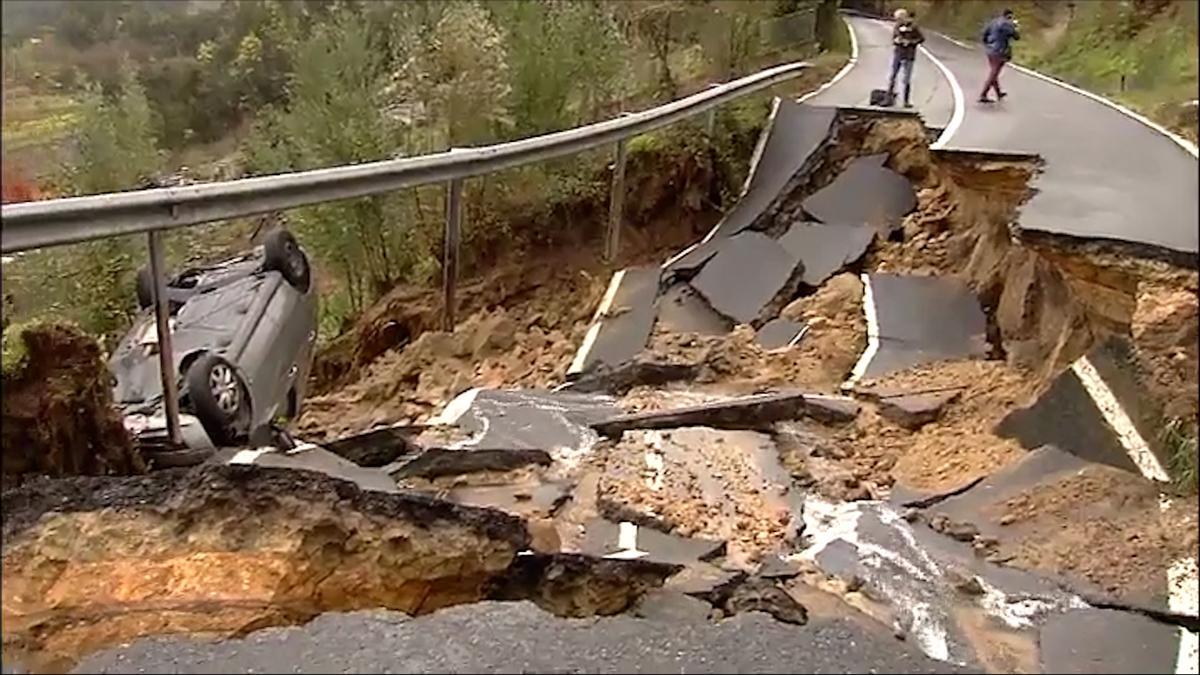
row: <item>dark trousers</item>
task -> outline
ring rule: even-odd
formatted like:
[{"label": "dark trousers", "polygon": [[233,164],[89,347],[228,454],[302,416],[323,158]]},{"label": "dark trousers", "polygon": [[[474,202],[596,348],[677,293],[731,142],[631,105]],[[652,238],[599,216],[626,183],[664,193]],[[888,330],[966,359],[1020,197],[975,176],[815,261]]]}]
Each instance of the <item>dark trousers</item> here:
[{"label": "dark trousers", "polygon": [[989,72],[982,91],[979,98],[986,98],[990,90],[994,90],[998,98],[1002,93],[998,79],[1001,71],[1006,62],[1005,56],[1000,55],[994,55],[988,54]]},{"label": "dark trousers", "polygon": [[906,104],[910,101],[911,80],[914,61],[916,59],[903,58],[898,53],[894,53],[889,81],[888,90],[889,94],[894,96],[896,80],[898,74],[903,72],[903,99]]}]

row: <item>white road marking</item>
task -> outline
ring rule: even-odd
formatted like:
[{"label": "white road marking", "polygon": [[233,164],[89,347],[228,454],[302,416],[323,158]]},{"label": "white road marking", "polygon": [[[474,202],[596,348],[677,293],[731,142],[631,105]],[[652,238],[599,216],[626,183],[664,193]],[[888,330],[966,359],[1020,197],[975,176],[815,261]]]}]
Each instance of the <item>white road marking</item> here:
[{"label": "white road marking", "polygon": [[[771,110],[757,141],[750,160],[748,171],[739,195],[739,199],[745,196],[755,175],[770,134],[775,122],[782,101],[780,97],[773,97]],[[708,241],[716,231],[716,227],[705,237],[704,242]]]},{"label": "white road marking", "polygon": [[474,388],[464,392],[456,397],[440,412],[428,421],[428,424],[432,426],[445,426],[454,425],[458,420],[473,404],[480,389]]},{"label": "white road marking", "polygon": [[[1196,561],[1190,557],[1175,562],[1168,570],[1169,590],[1168,606],[1171,611],[1192,616],[1196,616],[1200,611],[1200,583]],[[1200,673],[1200,635],[1180,627],[1180,643],[1176,662],[1175,673],[1192,675]]]},{"label": "white road marking", "polygon": [[942,61],[936,57],[925,47],[921,45],[920,49],[933,63],[941,72],[951,87],[954,105],[954,110],[950,120],[939,136],[930,147],[934,149],[945,147],[961,125],[965,115],[965,97],[956,77]]},{"label": "white road marking", "polygon": [[604,317],[611,306],[626,270],[622,269],[614,274],[606,291],[594,315],[592,323],[567,372],[568,375],[575,374],[582,372],[586,359],[598,336]]},{"label": "white road marking", "polygon": [[649,554],[645,551],[641,551],[637,549],[637,542],[638,526],[631,522],[623,521],[618,524],[618,551],[603,557],[611,559],[637,559]]},{"label": "white road marking", "polygon": [[229,460],[228,464],[254,464],[256,459],[260,456],[269,452],[273,452],[274,448],[265,447],[254,449],[244,449],[240,450]]},{"label": "white road marking", "polygon": [[860,275],[863,285],[863,296],[862,300],[864,315],[867,326],[867,345],[852,371],[850,376],[843,385],[843,389],[848,389],[861,378],[878,351],[879,345],[879,330],[869,275],[864,273]]},{"label": "white road marking", "polygon": [[1113,393],[1086,355],[1079,358],[1071,365],[1071,369],[1076,375],[1108,424],[1118,436],[1119,441],[1139,470],[1146,477],[1157,482],[1169,482],[1169,476]]},{"label": "white road marking", "polygon": [[856,34],[850,21],[844,15],[840,17],[846,26],[850,37],[850,55],[846,64],[828,81],[813,91],[803,95],[797,99],[797,103],[802,103],[811,98],[823,92],[845,77],[858,62],[859,48]]}]

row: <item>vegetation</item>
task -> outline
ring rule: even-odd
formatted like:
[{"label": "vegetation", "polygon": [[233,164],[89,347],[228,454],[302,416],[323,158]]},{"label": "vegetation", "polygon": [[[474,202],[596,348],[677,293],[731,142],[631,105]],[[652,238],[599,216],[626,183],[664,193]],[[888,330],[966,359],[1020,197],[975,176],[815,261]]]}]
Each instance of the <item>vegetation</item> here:
[{"label": "vegetation", "polygon": [[1163,429],[1161,439],[1169,455],[1169,471],[1178,489],[1185,494],[1193,494],[1200,490],[1200,471],[1197,466],[1200,462],[1200,449],[1198,445],[1196,425],[1194,421],[1178,419],[1170,419]]},{"label": "vegetation", "polygon": [[[219,0],[178,2],[14,0],[4,3],[6,111],[29,99],[55,101],[50,116],[27,116],[24,125],[70,129],[67,169],[37,176],[44,192],[74,194],[137,188],[216,147],[225,173],[266,174],[419,154],[540,134],[607,117],[624,108],[653,104],[786,58],[813,54],[812,11],[822,0],[630,0],[626,2],[555,2],[547,0],[448,1],[444,0],[308,2]],[[442,187],[432,187],[302,209],[284,216],[316,261],[325,299],[322,332],[329,335],[394,284],[437,277],[442,215]],[[140,241],[115,240],[30,254],[4,268],[18,317],[67,317],[103,336],[121,330],[133,308],[132,273],[144,258]],[[598,152],[467,182],[464,238],[466,262],[483,259],[494,243],[561,228],[573,205],[604,200],[609,153]],[[708,150],[696,129],[658,133],[633,148],[631,162],[649,151],[682,157]],[[197,232],[171,236],[169,261],[196,255]],[[760,119],[766,106],[760,100],[728,113],[720,123],[737,128],[747,117]],[[11,134],[51,139],[57,134],[5,127],[6,161]],[[728,152],[717,146],[714,161],[728,161]],[[205,178],[205,167],[189,167],[188,172]],[[232,247],[246,239],[221,235]],[[254,224],[233,224],[242,235]],[[10,83],[22,94],[10,101]]]}]

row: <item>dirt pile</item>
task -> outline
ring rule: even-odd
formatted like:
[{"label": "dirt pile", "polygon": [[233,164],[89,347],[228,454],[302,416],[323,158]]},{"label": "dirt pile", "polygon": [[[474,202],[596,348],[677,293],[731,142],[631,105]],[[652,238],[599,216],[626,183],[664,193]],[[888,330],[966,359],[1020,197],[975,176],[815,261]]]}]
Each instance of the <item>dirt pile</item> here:
[{"label": "dirt pile", "polygon": [[133,445],[112,402],[109,374],[98,344],[74,325],[38,324],[29,326],[14,325],[4,332],[3,416],[3,471],[5,478],[26,474],[75,475],[131,474],[144,472],[146,467]]}]

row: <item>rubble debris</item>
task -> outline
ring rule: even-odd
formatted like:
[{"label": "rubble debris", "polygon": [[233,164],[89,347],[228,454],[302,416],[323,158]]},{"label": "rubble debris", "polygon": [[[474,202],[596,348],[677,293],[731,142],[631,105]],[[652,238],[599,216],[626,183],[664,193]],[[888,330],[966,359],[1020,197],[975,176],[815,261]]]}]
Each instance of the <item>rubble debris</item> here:
[{"label": "rubble debris", "polygon": [[146,466],[125,428],[120,414],[114,406],[110,386],[110,375],[97,342],[73,325],[47,324],[15,324],[4,330],[3,417],[2,431],[3,453],[3,474],[7,477],[29,474],[74,475],[134,474],[146,472]]},{"label": "rubble debris", "polygon": [[714,310],[738,323],[755,325],[764,317],[764,311],[775,298],[792,296],[803,272],[803,265],[778,242],[759,232],[745,231],[724,242],[716,255],[705,265],[690,283],[708,302]]},{"label": "rubble debris", "polygon": [[657,361],[652,357],[639,356],[616,367],[601,366],[568,383],[560,391],[587,393],[602,392],[617,395],[622,394],[636,386],[661,386],[672,382],[689,381],[697,378],[701,367],[701,363],[666,363]]},{"label": "rubble debris", "polygon": [[600,364],[617,365],[634,357],[645,347],[655,320],[655,300],[658,294],[661,269],[657,264],[625,269],[616,273],[587,334],[568,371],[568,375],[586,372]]},{"label": "rubble debris", "polygon": [[670,622],[684,622],[705,621],[711,610],[711,606],[702,600],[681,592],[656,589],[645,594],[633,611],[634,616],[641,618]]},{"label": "rubble debris", "polygon": [[690,285],[684,282],[679,282],[670,286],[657,300],[657,329],[680,334],[687,333],[705,335],[724,335],[733,329],[733,322],[716,312],[708,302]]},{"label": "rubble debris", "polygon": [[761,565],[756,574],[759,578],[768,579],[788,579],[798,576],[805,570],[805,566],[798,560],[781,558],[778,554],[773,554],[764,557]]},{"label": "rubble debris", "polygon": [[625,414],[593,423],[591,427],[603,436],[616,437],[629,430],[666,429],[693,426],[700,426],[722,429],[769,430],[775,422],[808,416],[826,422],[846,422],[857,416],[858,406],[853,400],[840,397],[795,393],[768,393],[734,398],[716,402],[661,411],[657,410]]},{"label": "rubble debris", "polygon": [[929,519],[928,524],[931,529],[958,541],[969,543],[975,540],[979,535],[979,529],[971,523],[955,521],[942,513],[938,513]]},{"label": "rubble debris", "polygon": [[664,590],[675,591],[696,597],[715,605],[719,602],[719,598],[728,597],[732,588],[747,578],[747,573],[741,570],[727,569],[710,564],[704,563],[687,566],[664,583]]},{"label": "rubble debris", "polygon": [[845,225],[841,224],[802,223],[793,224],[779,240],[780,244],[803,265],[802,283],[813,288],[821,286],[827,279],[862,257],[876,236],[876,229],[866,224]]},{"label": "rubble debris", "polygon": [[532,553],[517,556],[505,574],[493,580],[487,594],[493,600],[531,600],[544,610],[563,617],[609,616],[629,610],[648,590],[661,587],[666,579],[680,570],[680,566],[639,559],[611,559],[568,553],[543,554]]},{"label": "rubble debris", "polygon": [[531,465],[548,466],[552,460],[550,454],[543,450],[533,449],[504,449],[482,448],[463,449],[429,448],[416,458],[392,471],[391,475],[396,479],[409,478],[433,478],[487,471],[508,471]]},{"label": "rubble debris", "polygon": [[915,430],[938,419],[945,407],[957,399],[962,390],[952,390],[943,392],[914,394],[903,394],[881,397],[879,401],[879,411],[883,417],[909,430]]},{"label": "rubble debris", "polygon": [[807,329],[807,324],[803,324],[783,318],[775,318],[765,323],[756,333],[756,340],[765,350],[771,350],[792,347],[800,340]]},{"label": "rubble debris", "polygon": [[854,370],[859,378],[870,379],[915,366],[941,360],[985,357],[988,353],[986,318],[974,294],[963,283],[953,279],[934,277],[873,273],[866,276],[875,321],[875,337],[878,347],[873,353],[869,348]]},{"label": "rubble debris", "polygon": [[853,159],[834,181],[803,201],[803,210],[817,221],[828,224],[847,223],[872,225],[882,235],[886,236],[900,224],[902,218],[917,206],[916,194],[910,182],[903,176],[881,165],[877,155]]},{"label": "rubble debris", "polygon": [[809,619],[807,609],[790,594],[775,580],[751,577],[740,583],[733,585],[719,606],[728,617],[739,613],[757,611],[766,613],[779,621],[795,625],[805,625]]},{"label": "rubble debris", "polygon": [[421,431],[424,427],[400,426],[390,426],[320,443],[320,447],[361,467],[382,467],[406,457],[414,457],[422,451],[412,440],[412,436]]}]

